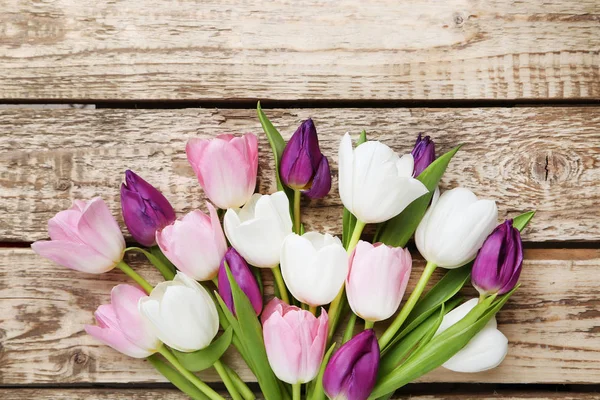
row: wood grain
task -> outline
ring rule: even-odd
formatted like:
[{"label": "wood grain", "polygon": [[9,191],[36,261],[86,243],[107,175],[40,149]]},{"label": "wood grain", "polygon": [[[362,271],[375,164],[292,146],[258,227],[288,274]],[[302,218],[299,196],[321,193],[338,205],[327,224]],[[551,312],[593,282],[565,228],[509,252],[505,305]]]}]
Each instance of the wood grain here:
[{"label": "wood grain", "polygon": [[[116,271],[101,275],[90,275],[66,270],[38,257],[28,248],[0,248],[0,366],[0,385],[90,383],[143,383],[164,381],[147,362],[128,358],[98,343],[83,331],[83,325],[93,323],[93,312],[97,306],[108,301],[110,290],[115,284],[126,281],[125,276]],[[527,250],[522,279],[522,287],[499,314],[499,327],[510,340],[509,354],[499,368],[479,374],[461,374],[439,369],[422,378],[420,382],[535,383],[597,383],[600,375],[600,341],[596,340],[600,327],[600,291],[595,278],[600,272],[600,250],[538,250]],[[158,274],[135,257],[131,264],[153,284],[159,281]],[[231,351],[226,360],[245,379],[251,381],[254,377]],[[414,285],[423,267],[423,262],[417,258],[409,289]],[[272,292],[271,276],[265,271],[266,291]],[[211,371],[202,375],[208,381],[214,381],[218,377]],[[473,290],[466,290],[465,296],[474,296]],[[439,278],[439,272],[432,281]]]},{"label": "wood grain", "polygon": [[[268,114],[287,139],[302,120],[312,115],[318,128],[323,152],[329,156],[335,175],[339,138],[347,131],[356,134],[366,128],[370,138],[383,141],[402,154],[410,151],[418,132],[429,134],[436,140],[439,155],[460,143],[465,143],[451,164],[442,182],[442,188],[465,186],[481,196],[496,199],[502,219],[533,209],[539,212],[523,237],[528,241],[600,241],[600,189],[600,107],[564,108],[398,109],[323,109],[267,110]],[[260,138],[260,169],[258,189],[262,194],[276,190],[270,149],[253,110],[210,109],[158,110],[0,110],[0,178],[0,189],[3,199],[0,203],[0,241],[30,241],[45,238],[47,221],[57,212],[70,206],[72,199],[87,199],[100,195],[107,201],[115,215],[120,215],[119,188],[125,169],[130,168],[164,191],[180,215],[194,208],[205,207],[201,191],[184,152],[186,140],[193,137],[211,137],[223,133],[256,132]],[[341,229],[341,207],[335,178],[332,193],[325,199],[304,204],[304,221],[309,229],[339,233]]]},{"label": "wood grain", "polygon": [[275,99],[512,99],[582,98],[595,99],[600,98],[600,3],[596,0],[565,1],[455,0],[434,3],[424,0],[410,2],[345,0],[334,2],[307,0],[299,2],[280,0],[258,3],[235,0],[186,1],[150,0],[134,5],[123,0],[85,4],[75,0],[37,1],[5,0],[0,24],[0,99],[138,100]]}]

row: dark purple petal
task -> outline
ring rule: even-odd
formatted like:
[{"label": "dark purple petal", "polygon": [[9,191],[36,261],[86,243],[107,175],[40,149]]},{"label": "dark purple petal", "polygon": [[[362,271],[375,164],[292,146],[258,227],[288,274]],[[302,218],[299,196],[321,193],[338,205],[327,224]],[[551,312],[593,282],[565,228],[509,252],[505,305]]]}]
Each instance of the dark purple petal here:
[{"label": "dark purple petal", "polygon": [[259,286],[247,263],[234,248],[230,248],[226,253],[220,265],[218,276],[219,287],[218,288],[219,294],[231,312],[235,315],[235,309],[230,285],[225,266],[225,260],[229,267],[233,277],[238,285],[249,299],[258,316],[262,312],[263,301]]},{"label": "dark purple petal", "polygon": [[325,197],[329,192],[331,188],[331,174],[329,165],[327,157],[323,156],[319,165],[317,172],[314,177],[311,188],[309,190],[302,192],[310,198],[316,199]]},{"label": "dark purple petal", "polygon": [[425,136],[423,139],[421,134],[419,134],[414,147],[411,153],[414,159],[414,167],[413,176],[416,177],[422,173],[435,159],[435,144],[433,140],[431,140],[430,136]]}]

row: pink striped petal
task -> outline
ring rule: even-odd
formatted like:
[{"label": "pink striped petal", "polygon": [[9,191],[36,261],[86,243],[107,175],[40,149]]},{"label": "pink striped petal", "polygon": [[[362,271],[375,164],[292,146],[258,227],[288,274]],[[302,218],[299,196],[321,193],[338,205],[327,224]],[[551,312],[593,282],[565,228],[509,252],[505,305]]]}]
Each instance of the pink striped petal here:
[{"label": "pink striped petal", "polygon": [[105,202],[99,196],[89,201],[83,212],[78,224],[79,237],[87,244],[106,257],[112,260],[116,263],[122,259],[122,255],[125,248],[125,241],[118,225]]},{"label": "pink striped petal", "polygon": [[116,264],[116,262],[105,257],[86,245],[62,241],[39,241],[32,244],[32,248],[37,254],[65,267],[75,270],[90,273],[98,274],[106,272],[114,268]]}]

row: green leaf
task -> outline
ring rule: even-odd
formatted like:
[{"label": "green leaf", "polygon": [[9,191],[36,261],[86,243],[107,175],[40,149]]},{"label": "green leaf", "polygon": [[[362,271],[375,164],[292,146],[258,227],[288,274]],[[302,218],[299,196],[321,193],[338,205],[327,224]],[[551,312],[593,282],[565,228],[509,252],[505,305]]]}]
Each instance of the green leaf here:
[{"label": "green leaf", "polygon": [[279,400],[282,396],[277,379],[274,374],[269,364],[263,338],[262,328],[256,316],[256,313],[249,299],[239,287],[232,275],[228,265],[225,263],[227,273],[230,284],[238,322],[240,333],[239,337],[243,343],[246,354],[251,361],[254,367],[253,371],[256,376],[263,394],[266,400]]},{"label": "green leaf", "polygon": [[[357,219],[349,210],[344,207],[343,210],[343,220],[342,241],[344,248],[347,248],[356,224]],[[366,142],[367,140],[366,132],[367,131],[363,130],[360,135],[356,143],[356,147]]]},{"label": "green leaf", "polygon": [[209,398],[180,373],[178,371],[162,360],[158,354],[154,354],[146,359],[155,367],[155,369],[159,372],[180,390],[195,400],[209,400]]},{"label": "green leaf", "polygon": [[429,193],[415,200],[403,211],[400,214],[388,221],[378,228],[378,232],[374,241],[386,243],[384,244],[395,247],[404,247],[414,233],[425,213],[435,190],[448,165],[453,157],[462,145],[459,145],[438,158],[416,178],[424,184],[429,191]]},{"label": "green leaf", "polygon": [[536,211],[531,211],[522,214],[518,216],[513,219],[513,226],[519,230],[520,231],[522,231],[528,224],[533,217],[535,215]]},{"label": "green leaf", "polygon": [[323,378],[325,371],[326,367],[333,352],[336,346],[336,343],[333,343],[325,355],[321,364],[319,372],[315,380],[313,381],[314,385],[312,388],[312,396],[309,396],[310,400],[325,400],[325,395],[323,387]]},{"label": "green leaf", "polygon": [[413,353],[408,357],[407,362],[414,356],[418,354],[421,349],[425,347],[432,339],[437,331],[442,322],[443,318],[445,314],[445,309],[444,304],[442,304],[434,322],[430,328],[425,334],[419,342]]},{"label": "green leaf", "polygon": [[230,345],[232,340],[233,328],[230,326],[220,337],[215,340],[206,348],[190,353],[181,352],[174,349],[171,350],[185,368],[193,372],[198,372],[204,370],[213,366],[216,361],[218,361],[228,348]]},{"label": "green leaf", "polygon": [[260,268],[254,267],[250,267],[253,274],[258,283],[260,292],[263,297],[264,295],[264,286],[261,273],[260,270]]}]

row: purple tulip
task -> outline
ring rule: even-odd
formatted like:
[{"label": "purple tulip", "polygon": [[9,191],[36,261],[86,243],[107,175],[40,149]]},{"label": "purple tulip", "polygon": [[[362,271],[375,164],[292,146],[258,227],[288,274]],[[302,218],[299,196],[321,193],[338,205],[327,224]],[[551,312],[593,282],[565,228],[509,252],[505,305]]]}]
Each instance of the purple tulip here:
[{"label": "purple tulip", "polygon": [[472,285],[483,295],[488,295],[496,293],[500,295],[508,292],[514,288],[519,279],[522,267],[523,257],[522,243],[520,233],[512,224],[512,220],[507,220],[495,228],[493,232],[489,235],[479,252],[472,269]]},{"label": "purple tulip", "polygon": [[244,259],[234,248],[230,248],[226,253],[220,265],[218,276],[218,288],[219,294],[231,312],[235,315],[235,310],[232,293],[225,266],[226,261],[233,277],[240,288],[247,296],[256,312],[257,316],[261,313],[263,306],[263,300],[261,292],[255,277]]},{"label": "purple tulip", "polygon": [[334,399],[357,400],[367,400],[375,384],[379,367],[379,348],[376,336],[371,328],[360,333],[342,346],[331,358],[325,370],[323,378],[323,385],[325,392],[329,398]]},{"label": "purple tulip", "polygon": [[175,221],[176,216],[172,206],[167,199],[163,196],[161,192],[130,170],[126,170],[126,182],[121,185],[121,204],[124,221],[130,233],[136,241],[145,246],[152,246],[156,244],[155,233]]},{"label": "purple tulip", "polygon": [[423,139],[421,134],[419,134],[414,147],[411,153],[414,159],[414,167],[413,176],[416,177],[422,173],[435,159],[435,144],[433,140],[431,140],[430,136],[425,136]]},{"label": "purple tulip", "polygon": [[287,186],[295,190],[303,190],[304,194],[311,198],[321,198],[327,195],[331,188],[331,175],[327,157],[322,154],[319,147],[317,132],[312,120],[308,119],[300,125],[287,144],[282,155],[280,167],[280,174],[283,181]]}]

